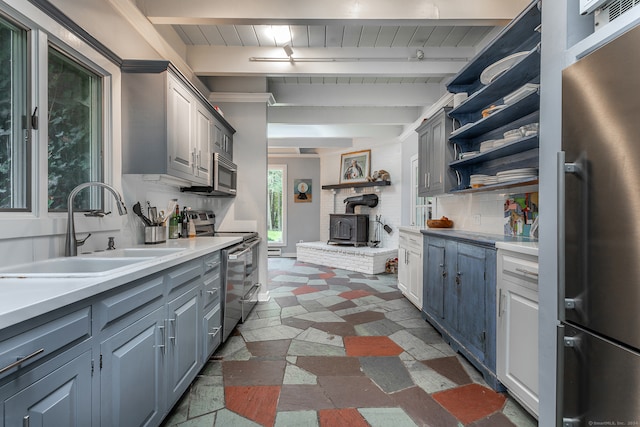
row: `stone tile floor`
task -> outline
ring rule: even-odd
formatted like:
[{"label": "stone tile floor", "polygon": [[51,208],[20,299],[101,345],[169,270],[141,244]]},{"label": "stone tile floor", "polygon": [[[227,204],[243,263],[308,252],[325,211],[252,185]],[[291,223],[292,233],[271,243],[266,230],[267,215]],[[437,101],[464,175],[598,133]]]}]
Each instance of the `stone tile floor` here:
[{"label": "stone tile floor", "polygon": [[388,427],[422,426],[445,427],[471,426],[476,427],[536,426],[537,422],[506,394],[496,393],[486,385],[481,376],[464,358],[451,350],[436,330],[422,319],[419,311],[397,289],[395,275],[370,275],[299,262],[294,259],[269,258],[269,279],[270,301],[258,304],[250,316],[216,352],[162,426],[199,427],[242,427],[246,426],[287,427]]}]

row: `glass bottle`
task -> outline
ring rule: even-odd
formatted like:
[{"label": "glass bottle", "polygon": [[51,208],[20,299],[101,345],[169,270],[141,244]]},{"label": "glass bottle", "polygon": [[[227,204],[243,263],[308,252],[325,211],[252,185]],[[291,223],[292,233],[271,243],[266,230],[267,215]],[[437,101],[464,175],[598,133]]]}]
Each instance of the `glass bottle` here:
[{"label": "glass bottle", "polygon": [[180,237],[181,221],[179,208],[176,204],[175,211],[170,219],[169,226],[169,239],[176,239]]}]

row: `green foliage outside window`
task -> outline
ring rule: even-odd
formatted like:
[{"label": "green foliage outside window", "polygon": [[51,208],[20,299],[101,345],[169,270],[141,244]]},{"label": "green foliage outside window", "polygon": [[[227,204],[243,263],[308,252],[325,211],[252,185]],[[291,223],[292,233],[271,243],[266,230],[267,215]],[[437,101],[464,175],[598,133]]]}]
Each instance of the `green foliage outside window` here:
[{"label": "green foliage outside window", "polygon": [[282,225],[283,207],[283,176],[284,174],[282,169],[269,169],[268,174],[268,241],[273,242],[281,242],[282,238],[283,224]]},{"label": "green foliage outside window", "polygon": [[[67,198],[72,189],[83,182],[102,180],[101,112],[101,90],[99,77],[50,47],[48,65],[48,205],[50,211],[67,210]],[[98,201],[91,202],[91,191],[82,191],[76,198],[76,207],[82,210],[96,209]]]}]

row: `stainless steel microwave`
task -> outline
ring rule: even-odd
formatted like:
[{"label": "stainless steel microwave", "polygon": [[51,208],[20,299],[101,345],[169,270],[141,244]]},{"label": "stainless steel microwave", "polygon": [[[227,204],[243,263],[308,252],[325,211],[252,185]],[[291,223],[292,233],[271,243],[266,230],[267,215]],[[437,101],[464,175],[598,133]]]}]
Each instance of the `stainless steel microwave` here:
[{"label": "stainless steel microwave", "polygon": [[237,188],[237,166],[231,161],[223,156],[219,153],[214,153],[212,157],[211,178],[211,183],[207,186],[194,186],[181,188],[181,191],[186,192],[209,196],[235,196]]}]

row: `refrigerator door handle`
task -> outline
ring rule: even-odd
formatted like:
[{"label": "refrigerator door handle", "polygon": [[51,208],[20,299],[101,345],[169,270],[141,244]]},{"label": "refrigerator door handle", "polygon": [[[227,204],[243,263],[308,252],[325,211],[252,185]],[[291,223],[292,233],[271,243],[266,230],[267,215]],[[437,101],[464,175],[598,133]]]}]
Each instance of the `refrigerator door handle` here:
[{"label": "refrigerator door handle", "polygon": [[564,260],[565,248],[565,213],[566,209],[565,192],[565,152],[561,151],[557,153],[557,180],[558,184],[557,199],[557,222],[558,262],[558,275],[557,279],[558,283],[558,318],[561,322],[566,320],[565,315],[564,301],[565,295],[565,264]]}]

